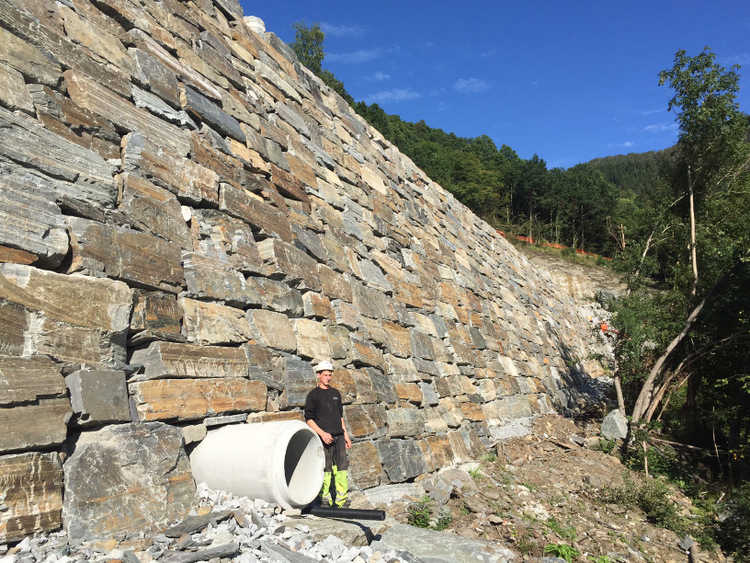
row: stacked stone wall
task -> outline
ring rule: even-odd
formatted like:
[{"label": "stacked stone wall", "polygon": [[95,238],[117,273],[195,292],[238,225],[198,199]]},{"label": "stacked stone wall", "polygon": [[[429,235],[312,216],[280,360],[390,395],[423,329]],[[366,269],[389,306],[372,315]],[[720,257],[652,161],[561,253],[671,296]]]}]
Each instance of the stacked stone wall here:
[{"label": "stacked stone wall", "polygon": [[275,35],[250,29],[237,0],[0,0],[0,428],[0,543],[64,526],[76,538],[148,529],[166,523],[191,509],[194,490],[184,452],[214,425],[299,418],[306,394],[316,383],[309,362],[331,358],[352,436],[352,482],[361,489],[400,483],[478,455],[497,430],[517,419],[567,406],[596,365],[584,360],[600,352],[587,324],[571,300],[482,221],[429,178],[306,69]]}]

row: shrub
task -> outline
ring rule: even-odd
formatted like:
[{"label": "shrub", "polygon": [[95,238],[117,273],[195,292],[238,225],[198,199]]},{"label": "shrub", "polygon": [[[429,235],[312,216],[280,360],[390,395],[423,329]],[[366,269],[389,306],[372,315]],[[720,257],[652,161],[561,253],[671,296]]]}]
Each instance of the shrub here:
[{"label": "shrub", "polygon": [[580,555],[580,552],[572,546],[565,544],[556,544],[554,543],[545,545],[544,550],[544,554],[546,554],[561,558],[570,563],[572,563],[572,560]]},{"label": "shrub", "polygon": [[721,523],[717,534],[724,550],[734,553],[737,561],[750,561],[750,483],[734,490],[734,498],[728,506],[731,514]]},{"label": "shrub", "polygon": [[430,506],[431,500],[427,495],[415,504],[408,508],[408,523],[416,527],[423,528],[430,528],[430,521],[432,513],[432,510]]}]

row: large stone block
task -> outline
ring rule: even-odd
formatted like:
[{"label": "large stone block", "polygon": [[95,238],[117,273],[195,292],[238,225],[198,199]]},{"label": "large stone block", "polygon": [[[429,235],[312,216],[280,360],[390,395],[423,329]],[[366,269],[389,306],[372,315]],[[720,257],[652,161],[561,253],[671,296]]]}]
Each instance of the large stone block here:
[{"label": "large stone block", "polygon": [[[368,405],[356,404],[345,407],[344,412],[345,419],[348,430],[353,440],[370,439],[376,439],[384,437],[387,433],[388,429],[386,425],[387,420],[386,414],[391,411],[386,411],[383,405]],[[335,373],[338,375],[341,370],[339,370]]]},{"label": "large stone block", "polygon": [[219,183],[220,177],[218,173],[183,155],[176,150],[157,143],[158,137],[153,139],[140,132],[134,132],[125,136],[122,143],[123,147],[122,153],[123,167],[126,172],[143,177],[174,194],[179,201],[198,206],[217,207],[219,198]]},{"label": "large stone block", "polygon": [[199,121],[206,123],[222,135],[231,137],[243,143],[247,141],[242,128],[237,120],[196,90],[186,85],[181,91],[180,99],[182,107],[194,118]]},{"label": "large stone block", "polygon": [[57,364],[45,356],[40,356],[28,358],[0,356],[0,407],[10,407],[16,405],[32,403],[43,397],[63,397],[66,391],[64,379]]},{"label": "large stone block", "polygon": [[0,162],[0,176],[2,180],[0,194],[0,245],[26,252],[33,256],[33,262],[53,267],[59,266],[68,250],[68,237],[65,222],[61,212],[51,196],[54,192],[55,181],[10,164]]},{"label": "large stone block", "polygon": [[269,204],[258,196],[244,189],[228,184],[222,184],[219,195],[219,209],[233,216],[245,221],[264,237],[271,237],[276,236],[285,241],[292,242],[294,238],[288,217],[277,208]]},{"label": "large stone block", "polygon": [[185,278],[187,286],[186,296],[197,299],[221,301],[230,306],[244,308],[254,305],[262,305],[262,298],[255,284],[246,282],[245,277],[224,261],[208,258],[199,254],[190,252],[183,255],[183,263]]},{"label": "large stone block", "polygon": [[305,288],[315,291],[321,291],[320,281],[317,275],[317,262],[303,251],[292,245],[274,238],[270,238],[260,242],[258,246],[262,259],[273,267],[275,277],[282,278],[299,288]]},{"label": "large stone block", "polygon": [[77,426],[84,427],[112,423],[131,422],[125,373],[121,371],[109,370],[78,370],[67,376],[65,382],[69,390],[72,407],[75,414],[72,422]]},{"label": "large stone block", "polygon": [[238,271],[247,274],[265,274],[265,267],[261,258],[250,226],[245,222],[214,210],[193,209],[193,217],[200,233],[199,246],[203,255],[217,258],[225,261]]},{"label": "large stone block", "polygon": [[160,342],[154,342],[146,348],[134,350],[129,363],[143,366],[140,373],[132,377],[130,381],[151,379],[174,378],[242,378],[248,376],[249,368],[249,361],[244,349],[233,347],[209,346],[202,346],[191,344]]},{"label": "large stone block", "polygon": [[427,465],[421,450],[418,445],[414,440],[394,440],[380,441],[375,444],[378,451],[381,464],[388,478],[391,483],[398,483],[403,482],[423,474],[427,472]]},{"label": "large stone block", "polygon": [[0,138],[0,154],[20,166],[32,168],[48,179],[32,183],[40,183],[40,189],[49,190],[48,199],[61,201],[66,197],[93,205],[113,207],[117,197],[117,191],[114,179],[114,167],[97,154],[59,136],[40,126],[39,122],[22,115],[15,115],[0,106],[0,127],[4,131]]},{"label": "large stone block", "polygon": [[0,488],[4,510],[0,511],[0,543],[12,543],[40,533],[51,532],[60,528],[62,524],[61,516],[63,500],[63,470],[57,453],[28,453],[0,456]]},{"label": "large stone block", "polygon": [[185,283],[183,270],[181,264],[181,250],[179,245],[147,233],[125,228],[119,228],[76,217],[69,217],[68,221],[73,255],[69,272],[83,271],[118,279],[143,287],[177,293],[181,290]]},{"label": "large stone block", "polygon": [[282,377],[282,382],[283,390],[280,399],[280,408],[299,407],[304,407],[308,393],[317,386],[316,376],[310,363],[296,358],[287,358],[285,368]]},{"label": "large stone block", "polygon": [[0,427],[4,428],[0,441],[0,452],[11,452],[51,447],[62,444],[66,437],[67,423],[72,413],[70,402],[66,397],[61,398],[42,398],[34,403],[19,405],[9,408],[0,409]]},{"label": "large stone block", "polygon": [[226,379],[162,379],[131,383],[129,389],[139,420],[146,421],[193,420],[220,415],[264,410],[266,406],[266,386],[263,382],[244,379]]},{"label": "large stone block", "polygon": [[[32,267],[15,264],[0,264],[0,300],[7,302],[0,312],[11,313],[11,341],[23,337],[25,354],[45,354],[62,361],[91,365],[111,365],[125,360],[125,337],[127,333],[132,305],[132,291],[123,283],[118,281],[74,275],[68,276],[36,269]],[[29,316],[24,320],[15,314],[20,311],[11,304],[22,306],[33,315],[33,323]]]},{"label": "large stone block", "polygon": [[108,427],[95,432],[85,432],[77,439],[75,450],[64,464],[65,486],[65,497],[63,505],[63,522],[69,538],[74,544],[85,540],[113,538],[124,534],[152,533],[185,518],[197,505],[197,496],[188,458],[184,450],[181,429],[160,423],[134,423]]},{"label": "large stone block", "polygon": [[75,70],[67,70],[64,74],[66,84],[70,97],[80,106],[90,110],[99,115],[107,118],[121,128],[129,132],[138,132],[151,139],[159,139],[160,143],[169,147],[179,155],[183,156],[187,155],[190,149],[189,133],[178,128],[153,115],[146,110],[138,107],[100,83]]},{"label": "large stone block", "polygon": [[411,437],[419,435],[424,432],[425,422],[425,416],[423,410],[416,408],[400,408],[396,409],[389,409],[386,413],[387,417],[388,433],[390,437],[396,438]]},{"label": "large stone block", "polygon": [[297,349],[297,338],[289,318],[283,314],[261,309],[247,311],[247,319],[252,331],[252,337],[262,344],[278,350],[293,352]]},{"label": "large stone block", "polygon": [[297,319],[292,322],[293,329],[296,336],[296,344],[297,354],[304,358],[308,358],[312,360],[322,360],[332,358],[331,347],[328,341],[328,333],[327,328],[323,323],[309,319]]},{"label": "large stone block", "polygon": [[381,484],[382,467],[378,455],[378,450],[372,441],[364,442],[354,443],[349,451],[349,473],[352,483],[360,489],[365,489],[375,487]]},{"label": "large stone block", "polygon": [[122,191],[122,197],[118,208],[127,213],[133,225],[137,228],[178,244],[184,250],[192,249],[192,239],[179,202],[174,194],[144,179],[127,172],[119,177]]},{"label": "large stone block", "polygon": [[215,303],[204,302],[184,297],[179,299],[184,315],[183,332],[189,342],[208,345],[215,345],[236,344],[246,342],[251,338],[252,332],[243,310]]},{"label": "large stone block", "polygon": [[129,340],[131,345],[158,339],[174,341],[184,340],[181,330],[182,324],[182,309],[178,304],[177,297],[173,294],[161,292],[150,292],[142,290],[134,290],[134,297],[133,312],[131,318]]}]

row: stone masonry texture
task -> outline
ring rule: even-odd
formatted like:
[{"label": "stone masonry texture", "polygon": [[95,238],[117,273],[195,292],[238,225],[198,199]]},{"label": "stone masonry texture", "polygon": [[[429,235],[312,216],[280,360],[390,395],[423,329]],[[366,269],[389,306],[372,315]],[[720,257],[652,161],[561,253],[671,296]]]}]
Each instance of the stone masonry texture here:
[{"label": "stone masonry texture", "polygon": [[[237,0],[0,0],[0,426],[0,542],[13,542],[37,532],[66,528],[78,538],[143,530],[176,519],[193,506],[194,485],[186,472],[184,443],[201,439],[200,425],[300,418],[306,394],[316,384],[310,363],[330,358],[345,402],[345,417],[353,437],[351,481],[359,489],[403,482],[480,454],[501,427],[521,418],[574,406],[588,378],[600,375],[598,343],[570,297],[352,111],[345,101],[304,68],[276,35],[251,30]],[[166,498],[171,511],[155,514],[145,505],[118,516],[118,494],[137,489],[142,500]],[[98,472],[81,460],[103,451],[120,462]],[[141,448],[159,448],[161,458],[151,461]]]}]

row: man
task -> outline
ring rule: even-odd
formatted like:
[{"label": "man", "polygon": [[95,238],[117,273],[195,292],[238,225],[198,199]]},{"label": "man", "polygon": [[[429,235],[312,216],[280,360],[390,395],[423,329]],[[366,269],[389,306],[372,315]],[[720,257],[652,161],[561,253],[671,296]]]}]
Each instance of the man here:
[{"label": "man", "polygon": [[306,422],[310,428],[315,431],[323,442],[325,457],[324,479],[320,494],[320,498],[322,506],[332,506],[333,502],[331,490],[331,482],[333,478],[335,493],[335,505],[342,508],[348,500],[348,460],[347,449],[351,448],[351,440],[347,432],[343,417],[343,405],[340,391],[330,386],[333,373],[333,366],[330,361],[323,361],[315,367],[317,382],[317,387],[308,394],[304,412]]}]

